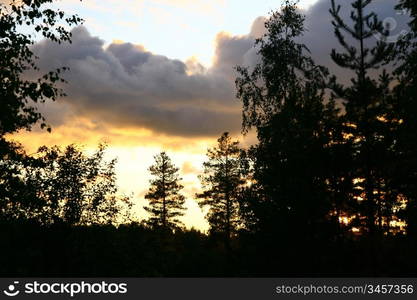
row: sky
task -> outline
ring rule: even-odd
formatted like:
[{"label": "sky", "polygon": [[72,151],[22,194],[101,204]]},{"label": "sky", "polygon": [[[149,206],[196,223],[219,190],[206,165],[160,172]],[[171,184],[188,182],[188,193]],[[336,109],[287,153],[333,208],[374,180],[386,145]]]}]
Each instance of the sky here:
[{"label": "sky", "polygon": [[[43,71],[69,65],[70,69],[64,76],[69,82],[63,87],[68,96],[39,108],[53,128],[52,134],[36,129],[30,132],[21,132],[12,138],[21,142],[31,154],[41,145],[67,145],[73,143],[83,145],[87,151],[93,151],[102,140],[108,143],[108,159],[118,157],[117,172],[120,191],[132,197],[139,220],[147,217],[142,207],[148,202],[143,198],[148,188],[149,173],[147,169],[153,162],[153,156],[164,150],[181,170],[188,211],[183,219],[186,226],[207,230],[208,225],[204,218],[204,212],[198,206],[194,196],[200,189],[198,177],[201,172],[207,148],[214,146],[218,137],[227,130],[245,147],[256,142],[253,134],[242,137],[240,133],[241,121],[241,105],[235,96],[234,80],[236,76],[234,69],[235,65],[254,66],[259,59],[253,46],[255,38],[260,37],[265,31],[263,24],[268,13],[279,8],[280,0],[127,0],[61,0],[57,5],[70,13],[76,13],[85,19],[84,25],[73,29],[73,44],[57,45],[47,41],[40,41],[34,47],[34,52],[40,57],[39,65]],[[307,0],[299,2],[306,15],[306,35],[304,40],[316,61],[329,67],[343,79],[349,77],[333,66],[328,55],[336,43],[330,23],[329,0]],[[394,40],[405,26],[406,18],[393,10],[394,0],[377,0],[373,7],[385,22],[390,22],[393,31],[390,37]]]},{"label": "sky", "polygon": [[[257,17],[266,15],[280,6],[280,0],[260,0],[256,1],[250,0],[85,0],[81,2],[77,0],[63,0],[63,6],[67,11],[76,12],[86,20],[85,25],[93,35],[98,35],[108,43],[115,41],[125,41],[146,46],[149,51],[184,61],[192,57],[196,58],[201,63],[206,66],[211,65],[213,55],[215,36],[222,31],[235,35],[243,35],[248,33],[253,22]],[[307,8],[317,0],[300,0],[300,7]]]}]

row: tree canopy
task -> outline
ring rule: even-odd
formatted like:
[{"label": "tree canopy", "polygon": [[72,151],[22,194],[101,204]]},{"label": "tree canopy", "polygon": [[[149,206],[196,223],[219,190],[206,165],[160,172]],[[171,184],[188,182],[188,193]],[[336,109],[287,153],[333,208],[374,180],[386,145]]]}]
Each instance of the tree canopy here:
[{"label": "tree canopy", "polygon": [[173,228],[181,226],[182,222],[177,218],[183,215],[185,198],[181,193],[183,186],[179,183],[181,179],[178,173],[179,169],[173,165],[172,161],[164,151],[154,157],[155,163],[148,169],[153,177],[150,181],[151,185],[148,192],[145,197],[149,202],[149,206],[145,206],[144,208],[150,215],[148,222],[152,227]]},{"label": "tree canopy", "polygon": [[29,129],[40,120],[42,129],[47,127],[44,117],[37,111],[37,104],[50,100],[54,101],[65,94],[56,83],[64,81],[61,76],[61,72],[67,70],[65,66],[60,69],[50,71],[44,74],[40,74],[36,62],[37,58],[31,48],[38,38],[42,37],[58,43],[71,42],[71,32],[66,28],[82,23],[82,19],[76,15],[67,15],[63,10],[53,9],[49,6],[55,0],[10,0],[9,4],[0,3],[0,78],[1,85],[0,92],[0,138],[9,133],[13,133],[21,129]]},{"label": "tree canopy", "polygon": [[198,204],[202,207],[208,207],[208,212],[206,217],[211,227],[211,231],[225,234],[227,241],[229,241],[231,237],[237,230],[241,224],[239,216],[239,204],[240,190],[245,182],[241,159],[241,151],[238,141],[233,141],[228,132],[224,132],[217,141],[217,146],[207,150],[207,161],[203,163],[204,169],[204,173],[199,177],[201,182],[203,192],[196,195],[199,200]]}]

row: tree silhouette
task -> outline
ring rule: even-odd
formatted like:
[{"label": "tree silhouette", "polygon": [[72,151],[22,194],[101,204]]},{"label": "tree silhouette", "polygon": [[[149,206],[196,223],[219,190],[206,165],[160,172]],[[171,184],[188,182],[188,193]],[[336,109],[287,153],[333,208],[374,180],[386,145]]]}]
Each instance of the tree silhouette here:
[{"label": "tree silhouette", "polygon": [[0,220],[10,220],[25,217],[25,210],[21,208],[22,204],[24,207],[33,202],[34,197],[33,192],[25,183],[23,179],[25,168],[33,162],[31,158],[27,156],[24,150],[20,144],[14,142],[10,142],[0,138]]},{"label": "tree silhouette", "polygon": [[294,1],[286,1],[280,11],[273,12],[265,25],[267,32],[262,38],[256,41],[261,61],[253,70],[243,67],[237,67],[240,77],[236,79],[237,97],[243,102],[243,128],[244,132],[252,127],[256,128],[259,143],[250,150],[250,156],[254,163],[254,176],[255,186],[250,189],[259,193],[258,199],[251,197],[247,198],[246,209],[252,208],[253,214],[249,214],[252,219],[258,220],[260,232],[268,232],[285,229],[285,234],[295,235],[295,231],[304,236],[311,236],[323,231],[320,224],[327,223],[331,205],[327,185],[329,169],[331,137],[337,124],[337,111],[332,100],[326,105],[324,99],[327,70],[313,62],[305,45],[297,42],[304,32],[304,17],[298,12]]},{"label": "tree silhouette", "polygon": [[203,192],[195,195],[199,200],[199,207],[210,207],[206,217],[211,227],[211,232],[219,232],[225,234],[227,245],[230,245],[231,234],[235,233],[240,223],[239,216],[239,194],[241,186],[245,181],[243,177],[240,156],[241,151],[238,141],[233,141],[227,132],[224,132],[218,140],[217,146],[207,151],[207,156],[208,160],[203,164],[205,173],[199,176],[202,186]]},{"label": "tree silhouette", "polygon": [[[129,211],[131,204],[129,197],[122,197],[117,195],[116,177],[114,169],[116,160],[108,162],[104,161],[105,145],[100,145],[98,150],[90,156],[86,155],[76,145],[70,145],[63,150],[57,146],[49,148],[43,145],[34,156],[28,157],[17,148],[0,165],[9,180],[2,180],[1,200],[0,205],[2,219],[27,219],[35,221],[43,225],[51,225],[57,223],[65,223],[71,225],[110,224],[117,224],[121,222],[129,222]],[[18,157],[11,156],[13,154]]]},{"label": "tree silhouette", "polygon": [[[5,135],[13,133],[21,129],[30,130],[35,123],[41,120],[41,127],[50,130],[42,116],[38,111],[36,105],[51,100],[55,100],[65,93],[56,85],[63,80],[60,75],[66,68],[51,71],[42,75],[36,64],[36,57],[30,48],[35,42],[37,37],[41,36],[58,43],[65,42],[70,42],[71,34],[65,27],[79,24],[83,21],[76,15],[69,16],[61,10],[50,7],[54,0],[26,0],[20,1],[10,0],[8,5],[0,2],[0,122],[0,169],[5,170],[0,173],[0,200],[3,213],[16,216],[20,214],[19,210],[12,212],[11,208],[32,198],[32,191],[26,189],[21,179],[24,174],[24,169],[30,160],[20,145],[6,140]],[[29,80],[28,73],[32,74]]]},{"label": "tree silhouette", "polygon": [[123,220],[124,206],[131,207],[130,200],[126,197],[118,197],[116,184],[115,167],[116,159],[106,162],[104,158],[106,145],[101,144],[96,152],[89,157],[74,145],[67,146],[64,151],[57,146],[49,148],[44,146],[39,149],[36,159],[32,165],[26,168],[23,180],[28,190],[32,190],[38,207],[27,207],[26,212],[28,218],[39,220],[43,224],[52,224],[56,222],[62,222],[71,225],[106,224],[115,224],[128,220]]},{"label": "tree silhouette", "polygon": [[415,71],[417,67],[417,44],[416,40],[417,34],[417,24],[416,20],[417,14],[417,3],[414,1],[400,1],[399,9],[408,9],[411,13],[412,20],[410,24],[411,31],[397,43],[397,60],[401,62],[395,71],[399,84],[395,87],[396,109],[398,115],[398,119],[402,121],[396,133],[397,135],[396,152],[400,155],[397,162],[396,182],[397,186],[405,196],[407,205],[403,216],[407,224],[407,232],[410,237],[417,237],[417,231],[417,159],[416,161],[417,153],[417,104],[416,100],[417,88],[417,77]]},{"label": "tree silhouette", "polygon": [[[43,146],[35,154],[27,155],[20,144],[6,140],[5,135],[32,128],[38,121],[46,129],[46,122],[36,109],[37,104],[61,96],[59,70],[32,80],[24,73],[37,74],[36,59],[30,51],[34,36],[18,33],[22,26],[28,26],[48,38],[57,42],[69,40],[70,34],[58,26],[67,18],[60,12],[47,7],[53,0],[22,0],[9,7],[0,3],[0,77],[1,81],[0,124],[0,232],[2,239],[0,250],[0,275],[7,277],[48,276],[114,277],[127,276],[187,276],[297,277],[334,276],[385,276],[394,277],[415,276],[417,268],[417,112],[417,44],[416,1],[399,0],[399,7],[410,9],[413,20],[410,33],[394,43],[386,42],[389,32],[373,13],[367,12],[372,0],[351,0],[353,10],[350,20],[342,18],[341,8],[335,0],[329,1],[339,51],[333,49],[331,56],[335,63],[352,76],[351,82],[330,75],[327,69],[314,63],[306,46],[300,42],[304,34],[304,18],[296,8],[297,1],[286,0],[280,11],[273,12],[267,22],[265,35],[255,42],[260,61],[255,67],[237,67],[239,76],[236,80],[237,95],[243,106],[243,134],[256,129],[258,143],[245,150],[227,132],[222,134],[213,148],[208,149],[203,173],[199,176],[203,192],[195,194],[200,207],[208,209],[207,218],[212,228],[208,234],[182,228],[179,218],[185,210],[178,169],[164,151],[155,156],[155,162],[149,169],[152,177],[146,198],[150,203],[144,209],[151,214],[149,220],[139,223],[133,222],[129,214],[133,206],[129,198],[119,195],[116,183],[115,160],[106,160],[106,146],[101,144],[91,155],[75,144],[65,148]],[[72,26],[81,20],[71,16],[68,21]]]},{"label": "tree silhouette", "polygon": [[[356,0],[351,4],[353,9],[351,15],[353,26],[349,26],[340,16],[341,7],[332,0],[330,12],[333,17],[333,25],[338,42],[342,46],[343,52],[332,51],[331,56],[334,62],[340,67],[353,71],[355,75],[350,86],[346,87],[338,83],[334,76],[331,81],[332,97],[343,101],[345,112],[341,118],[345,145],[351,154],[351,171],[353,184],[350,192],[357,208],[353,223],[364,231],[372,235],[389,230],[389,225],[395,210],[399,209],[398,201],[401,196],[393,183],[393,176],[396,158],[396,152],[393,147],[396,143],[394,133],[400,124],[395,108],[394,98],[391,87],[394,78],[384,69],[380,72],[378,77],[375,72],[392,62],[395,45],[386,41],[389,31],[373,12],[367,13],[367,8],[372,0]],[[347,33],[358,46],[350,46],[343,33]]]},{"label": "tree silhouette", "polygon": [[57,83],[63,81],[59,73],[67,68],[51,71],[29,81],[23,74],[30,71],[35,74],[39,74],[39,70],[36,64],[36,58],[30,47],[35,43],[35,34],[29,34],[20,29],[24,26],[28,27],[42,36],[57,43],[70,42],[71,34],[63,25],[71,26],[79,24],[83,21],[76,15],[69,16],[59,9],[52,9],[49,4],[53,3],[53,0],[27,0],[21,1],[11,0],[9,5],[0,4],[0,80],[1,84],[0,93],[1,100],[0,107],[0,135],[1,139],[6,133],[12,133],[23,128],[29,130],[36,122],[41,121],[41,128],[47,127],[45,120],[37,110],[35,103],[43,103],[48,100],[55,100],[59,97],[64,95],[63,91],[57,87]]},{"label": "tree silhouette", "polygon": [[417,29],[417,18],[416,20],[417,14],[417,2],[412,0],[401,0],[398,2],[400,2],[397,6],[398,9],[405,9],[410,11],[412,17],[412,21],[410,23],[411,27],[415,30]]},{"label": "tree silhouette", "polygon": [[149,202],[149,206],[145,206],[144,209],[151,215],[148,221],[148,223],[154,227],[161,227],[165,229],[178,227],[182,225],[181,221],[177,217],[183,216],[185,198],[181,193],[183,186],[178,182],[181,180],[178,173],[179,169],[175,167],[171,160],[165,152],[162,152],[154,157],[155,163],[148,169],[154,178],[149,181],[151,185],[148,192],[145,197]]}]

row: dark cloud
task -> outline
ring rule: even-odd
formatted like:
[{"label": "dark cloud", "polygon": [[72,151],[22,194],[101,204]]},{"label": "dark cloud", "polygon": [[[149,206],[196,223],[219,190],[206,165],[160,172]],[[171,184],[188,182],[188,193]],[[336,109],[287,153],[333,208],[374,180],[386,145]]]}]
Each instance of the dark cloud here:
[{"label": "dark cloud", "polygon": [[[148,52],[141,46],[125,43],[115,43],[104,48],[104,41],[90,35],[85,27],[77,27],[73,32],[73,44],[63,46],[44,41],[35,45],[35,51],[41,58],[41,69],[48,69],[64,65],[72,68],[65,76],[70,84],[64,87],[69,96],[63,100],[73,113],[90,118],[94,121],[118,127],[137,127],[177,136],[209,136],[218,135],[224,131],[237,132],[240,128],[241,120],[240,103],[235,97],[234,80],[236,76],[234,69],[235,65],[253,66],[258,60],[254,46],[254,40],[265,32],[264,24],[265,18],[261,17],[254,21],[251,32],[243,36],[232,36],[225,33],[217,34],[216,43],[215,62],[209,70],[194,61],[183,62]],[[303,39],[310,49],[313,56],[318,63],[328,66],[340,77],[348,79],[350,75],[334,66],[329,57],[331,49],[337,44],[331,24],[331,18],[328,11],[330,4],[330,0],[321,0],[307,11],[306,27],[307,31]],[[384,19],[396,22],[392,37],[406,27],[407,18],[396,13],[393,8],[395,2],[388,0],[378,0],[372,8]],[[344,14],[348,16],[350,9],[345,1],[339,1],[344,7]],[[66,119],[53,117],[54,124]]]},{"label": "dark cloud", "polygon": [[265,32],[265,25],[266,17],[258,17],[253,23],[249,34],[241,36],[232,36],[226,33],[219,33],[216,38],[216,44],[215,61],[210,71],[217,73],[221,73],[233,81],[236,77],[235,67],[239,65],[244,66],[252,66],[256,64],[259,59],[256,48],[254,48],[254,42],[256,38],[260,38]]},{"label": "dark cloud", "polygon": [[68,96],[64,101],[78,113],[115,126],[128,127],[142,127],[169,134],[199,136],[219,134],[224,130],[237,131],[240,125],[239,103],[234,97],[233,83],[219,72],[209,72],[191,73],[186,63],[148,52],[142,47],[127,43],[112,44],[104,49],[104,41],[90,35],[85,27],[77,27],[73,32],[73,44],[62,46],[46,41],[37,44],[34,49],[40,59],[40,67],[45,70],[64,65],[70,67],[70,71],[64,74],[70,85],[64,86]]}]

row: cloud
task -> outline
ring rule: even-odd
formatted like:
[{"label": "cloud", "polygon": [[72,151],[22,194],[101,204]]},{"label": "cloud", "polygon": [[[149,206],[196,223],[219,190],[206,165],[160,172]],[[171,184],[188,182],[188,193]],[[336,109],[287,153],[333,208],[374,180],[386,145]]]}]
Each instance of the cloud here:
[{"label": "cloud", "polygon": [[203,69],[198,73],[194,67],[190,74],[186,63],[150,53],[141,46],[125,43],[113,43],[104,49],[104,42],[96,37],[92,37],[85,27],[80,26],[73,30],[73,44],[62,46],[46,41],[39,42],[34,48],[35,53],[41,57],[40,64],[41,69],[48,70],[62,65],[70,67],[70,72],[65,73],[65,78],[71,83],[65,87],[68,97],[64,100],[77,114],[90,117],[95,120],[116,126],[145,128],[172,135],[195,136],[217,135],[226,130],[237,131],[240,124],[239,103],[234,98],[234,91],[232,82],[219,72],[209,72]]},{"label": "cloud", "polygon": [[255,39],[260,37],[264,34],[266,30],[264,25],[266,20],[266,17],[258,17],[253,23],[250,31],[247,35],[237,36],[233,36],[225,32],[219,33],[216,38],[215,57],[211,72],[223,74],[232,81],[234,81],[237,75],[234,70],[236,66],[240,65],[245,66],[252,66],[259,62],[259,58],[257,54],[257,50],[254,46]]},{"label": "cloud", "polygon": [[[247,35],[235,36],[223,32],[218,34],[216,38],[215,58],[211,67],[206,69],[193,58],[185,62],[148,52],[143,46],[120,42],[113,43],[106,47],[104,41],[91,35],[85,27],[80,26],[73,30],[73,43],[69,45],[57,45],[47,41],[43,41],[35,45],[34,52],[41,57],[40,64],[42,69],[47,70],[61,66],[69,66],[71,70],[64,75],[70,83],[64,87],[68,97],[60,101],[59,106],[47,106],[44,111],[53,126],[65,125],[75,116],[88,118],[94,123],[107,127],[133,129],[144,129],[171,136],[200,137],[219,136],[223,131],[239,132],[241,123],[241,104],[235,97],[234,79],[236,78],[234,67],[238,65],[254,66],[259,60],[254,44],[255,38],[262,36],[265,31],[265,17],[259,17],[253,23],[251,30]],[[306,33],[303,39],[310,49],[317,63],[327,66],[338,76],[348,82],[349,74],[344,70],[337,68],[331,60],[329,55],[336,42],[331,24],[328,0],[320,0],[306,12]],[[372,8],[386,21],[388,17],[397,21],[393,34],[406,26],[407,18],[399,15],[394,10],[392,1],[379,0]],[[343,0],[343,13],[348,16],[350,8]]]}]

